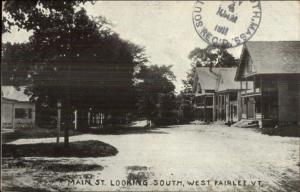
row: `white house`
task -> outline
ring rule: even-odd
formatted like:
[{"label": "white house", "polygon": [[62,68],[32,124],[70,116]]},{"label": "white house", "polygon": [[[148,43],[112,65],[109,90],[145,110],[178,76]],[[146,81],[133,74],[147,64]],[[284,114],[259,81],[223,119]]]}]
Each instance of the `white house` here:
[{"label": "white house", "polygon": [[35,123],[35,104],[32,102],[30,102],[30,96],[29,96],[24,93],[25,87],[19,87],[17,88],[13,86],[1,86],[1,129],[13,129],[27,127],[33,127]]}]

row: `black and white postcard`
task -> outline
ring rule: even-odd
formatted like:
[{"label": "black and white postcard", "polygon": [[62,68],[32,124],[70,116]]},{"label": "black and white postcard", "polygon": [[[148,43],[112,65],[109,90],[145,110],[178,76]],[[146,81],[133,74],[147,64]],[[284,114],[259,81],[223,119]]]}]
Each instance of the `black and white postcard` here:
[{"label": "black and white postcard", "polygon": [[106,191],[166,191],[253,192],[272,191],[295,192],[300,189],[300,159],[300,5],[299,1],[227,0],[223,1],[179,0],[146,1],[140,0],[99,1],[81,0],[3,0],[2,5],[1,78],[1,192]]}]

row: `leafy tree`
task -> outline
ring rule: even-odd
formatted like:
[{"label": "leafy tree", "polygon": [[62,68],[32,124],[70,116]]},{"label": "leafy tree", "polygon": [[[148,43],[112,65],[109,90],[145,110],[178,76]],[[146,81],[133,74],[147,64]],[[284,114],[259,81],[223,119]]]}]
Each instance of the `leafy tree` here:
[{"label": "leafy tree", "polygon": [[[21,0],[23,1],[15,0],[10,0],[3,3],[3,12],[2,29],[2,33],[11,31],[11,27],[15,26],[21,29],[36,31],[42,31],[46,28],[51,28],[47,25],[58,24],[64,27],[70,22],[71,17],[75,12],[76,8],[85,3],[88,0],[75,0],[63,1],[41,0]],[[61,23],[56,22],[60,18]]]},{"label": "leafy tree", "polygon": [[137,80],[136,86],[137,92],[137,108],[139,115],[153,121],[157,123],[169,123],[174,120],[174,116],[172,113],[176,106],[175,102],[175,97],[174,93],[175,87],[172,81],[175,80],[175,76],[171,69],[172,66],[164,66],[150,65],[152,66],[141,65],[139,71],[136,76]]},{"label": "leafy tree", "polygon": [[[84,9],[78,9],[78,5],[83,1],[34,1],[28,4],[20,3],[15,0],[5,4],[4,9],[14,20],[11,24],[27,30],[33,30],[33,34],[30,38],[29,43],[12,45],[7,43],[2,50],[6,71],[14,71],[6,78],[11,81],[11,76],[14,77],[16,71],[22,70],[22,66],[27,68],[24,72],[33,72],[32,80],[33,86],[30,91],[33,93],[33,99],[36,99],[38,104],[55,108],[56,102],[61,99],[63,105],[63,115],[67,130],[71,123],[71,113],[73,109],[78,109],[84,113],[81,117],[86,116],[87,111],[92,107],[95,112],[101,112],[117,116],[129,111],[133,109],[134,103],[134,89],[133,84],[135,68],[146,60],[143,49],[129,42],[123,40],[115,33],[110,28],[110,24],[104,17],[90,18]],[[11,60],[13,55],[19,54],[12,50],[19,49],[20,46],[22,58]],[[82,122],[87,120],[82,118]],[[22,65],[18,66],[19,61]]]},{"label": "leafy tree", "polygon": [[32,62],[33,53],[32,48],[28,43],[21,43],[16,44],[6,43],[7,44],[2,44],[2,57],[1,61],[2,75],[2,84],[11,85],[17,85],[15,86],[21,85],[25,83],[31,83],[32,81],[32,71],[30,71],[30,67]]},{"label": "leafy tree", "polygon": [[203,49],[199,48],[195,48],[195,49],[191,51],[188,57],[192,62],[192,64],[191,62],[192,67],[237,67],[237,64],[233,56],[225,49],[219,49],[212,46],[207,46],[207,47]]}]

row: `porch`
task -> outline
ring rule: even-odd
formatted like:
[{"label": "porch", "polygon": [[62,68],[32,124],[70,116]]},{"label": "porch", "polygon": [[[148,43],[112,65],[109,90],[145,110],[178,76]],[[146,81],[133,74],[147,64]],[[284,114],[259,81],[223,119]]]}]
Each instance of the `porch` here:
[{"label": "porch", "polygon": [[218,121],[223,121],[230,124],[236,122],[240,119],[239,114],[239,100],[238,102],[239,95],[239,91],[235,90],[231,90],[233,91],[229,91],[221,92],[217,93],[215,99],[215,119]]},{"label": "porch", "polygon": [[277,80],[260,75],[252,75],[254,76],[247,77],[242,81],[240,82],[241,88],[242,118],[244,119],[255,120],[259,121],[260,127],[274,127],[277,123],[278,125],[279,115],[278,116],[279,111],[278,104],[279,106],[278,89],[278,84]]},{"label": "porch", "polygon": [[213,94],[202,94],[204,95],[199,95],[195,97],[194,104],[195,119],[207,122],[209,121],[213,121]]}]

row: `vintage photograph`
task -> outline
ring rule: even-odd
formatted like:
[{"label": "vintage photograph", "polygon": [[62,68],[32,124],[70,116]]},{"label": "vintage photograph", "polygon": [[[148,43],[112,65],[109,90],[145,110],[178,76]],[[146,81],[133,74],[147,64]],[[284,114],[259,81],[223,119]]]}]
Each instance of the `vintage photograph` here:
[{"label": "vintage photograph", "polygon": [[153,1],[139,0],[128,1],[52,0],[3,0],[2,4],[1,81],[1,191],[7,192],[156,191],[263,192],[297,192],[300,188],[300,13],[300,1],[270,1],[248,0],[205,1],[197,0],[178,1],[174,0]]}]

